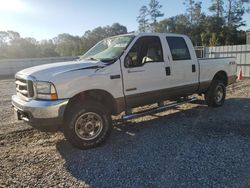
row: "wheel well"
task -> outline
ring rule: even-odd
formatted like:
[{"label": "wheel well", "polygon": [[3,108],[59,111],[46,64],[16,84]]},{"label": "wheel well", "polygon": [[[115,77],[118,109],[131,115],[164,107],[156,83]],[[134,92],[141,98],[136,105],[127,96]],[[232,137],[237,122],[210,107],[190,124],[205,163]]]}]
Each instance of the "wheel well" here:
[{"label": "wheel well", "polygon": [[67,107],[68,108],[74,103],[84,103],[84,101],[88,100],[92,100],[96,101],[100,103],[108,109],[111,114],[114,114],[116,110],[116,103],[114,98],[111,94],[106,91],[102,90],[89,90],[82,92],[76,95],[72,98],[70,100],[66,108],[65,112],[67,111]]},{"label": "wheel well", "polygon": [[220,72],[217,72],[213,79],[213,80],[217,79],[215,80],[220,80],[224,82],[225,86],[229,85],[228,84],[228,80],[227,73],[223,71],[218,71]]}]

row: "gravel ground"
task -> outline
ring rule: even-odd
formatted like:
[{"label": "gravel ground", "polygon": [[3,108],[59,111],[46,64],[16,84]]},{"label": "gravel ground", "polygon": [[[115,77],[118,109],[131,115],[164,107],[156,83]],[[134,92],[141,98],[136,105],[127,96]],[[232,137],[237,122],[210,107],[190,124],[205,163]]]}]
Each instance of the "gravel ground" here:
[{"label": "gravel ground", "polygon": [[186,104],[174,109],[158,114],[137,119],[125,125],[116,125],[110,137],[104,145],[98,148],[84,151],[77,150],[67,143],[61,133],[50,133],[40,132],[23,123],[14,121],[13,112],[10,106],[10,98],[14,91],[13,80],[0,80],[0,111],[1,115],[0,134],[0,187],[49,187],[53,186],[66,187],[174,187],[250,187],[250,79],[238,83],[229,88],[228,98],[223,108],[208,108],[202,100],[192,104]]}]

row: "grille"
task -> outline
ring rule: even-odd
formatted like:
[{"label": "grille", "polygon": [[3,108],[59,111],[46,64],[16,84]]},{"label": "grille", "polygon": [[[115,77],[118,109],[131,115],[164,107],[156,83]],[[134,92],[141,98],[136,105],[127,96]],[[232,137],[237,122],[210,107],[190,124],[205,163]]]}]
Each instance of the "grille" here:
[{"label": "grille", "polygon": [[26,99],[34,97],[34,95],[33,82],[28,80],[20,79],[16,79],[15,83],[16,85],[16,89],[17,95],[21,97]]}]

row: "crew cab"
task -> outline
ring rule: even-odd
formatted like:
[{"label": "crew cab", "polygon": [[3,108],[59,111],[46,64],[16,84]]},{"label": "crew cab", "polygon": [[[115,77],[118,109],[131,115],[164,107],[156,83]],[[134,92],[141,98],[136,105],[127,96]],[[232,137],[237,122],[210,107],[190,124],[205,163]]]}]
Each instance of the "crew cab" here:
[{"label": "crew cab", "polygon": [[[219,107],[223,105],[226,95],[226,87],[236,81],[236,65],[235,58],[201,59],[197,59],[195,51],[191,41],[187,36],[176,34],[154,33],[140,33],[115,36],[102,40],[76,61],[49,64],[37,66],[22,70],[15,75],[16,91],[16,95],[12,96],[12,104],[14,108],[16,116],[19,120],[23,120],[34,126],[54,126],[60,124],[66,138],[71,144],[79,148],[83,149],[95,147],[104,142],[112,129],[112,120],[111,116],[123,113],[122,119],[126,120],[148,114],[157,112],[182,103],[192,101],[195,99],[188,97],[194,94],[204,95],[208,106]],[[132,109],[141,106],[152,104],[157,103],[158,107],[142,112],[132,113]],[[172,101],[169,103],[164,103],[164,101]]]}]

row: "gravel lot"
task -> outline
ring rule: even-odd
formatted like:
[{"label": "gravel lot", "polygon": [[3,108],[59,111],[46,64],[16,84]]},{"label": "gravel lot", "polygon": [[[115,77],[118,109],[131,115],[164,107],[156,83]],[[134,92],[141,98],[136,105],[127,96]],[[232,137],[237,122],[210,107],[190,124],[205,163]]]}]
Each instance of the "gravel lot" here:
[{"label": "gravel lot", "polygon": [[250,187],[250,79],[238,83],[229,88],[227,101],[224,107],[215,109],[209,108],[201,101],[191,104],[186,104],[174,109],[155,115],[137,119],[126,125],[117,125],[108,141],[102,146],[93,150],[82,151],[75,149],[65,141],[62,133],[50,133],[40,132],[23,123],[14,121],[13,112],[10,106],[10,98],[14,91],[13,80],[0,80],[0,110],[1,114],[0,133],[0,187],[49,187],[53,186],[68,187],[167,187]]}]

